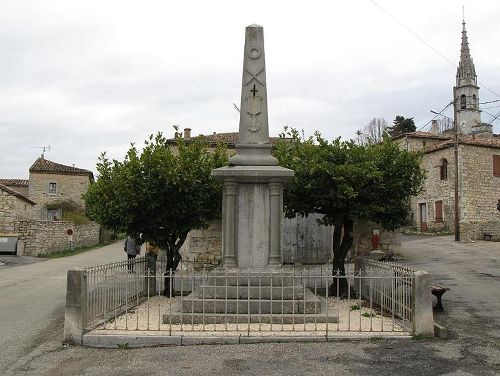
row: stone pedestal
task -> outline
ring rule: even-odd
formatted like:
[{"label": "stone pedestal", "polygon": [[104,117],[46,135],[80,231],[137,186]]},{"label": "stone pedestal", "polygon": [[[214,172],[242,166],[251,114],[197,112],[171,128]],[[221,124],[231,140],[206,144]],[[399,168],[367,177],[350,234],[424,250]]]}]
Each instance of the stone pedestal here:
[{"label": "stone pedestal", "polygon": [[293,177],[293,171],[279,166],[231,166],[217,169],[212,172],[212,177],[224,183],[223,204],[223,265],[227,267],[237,267],[241,269],[264,270],[273,265],[281,265],[282,256],[281,251],[281,231],[283,192],[283,184]]}]

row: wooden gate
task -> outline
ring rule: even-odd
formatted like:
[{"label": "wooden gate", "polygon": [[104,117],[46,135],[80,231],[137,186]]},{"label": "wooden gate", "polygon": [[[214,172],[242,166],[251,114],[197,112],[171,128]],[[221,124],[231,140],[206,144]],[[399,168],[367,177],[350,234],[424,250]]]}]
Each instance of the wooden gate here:
[{"label": "wooden gate", "polygon": [[283,262],[286,264],[307,264],[326,263],[332,260],[332,241],[333,227],[329,226],[319,225],[317,221],[323,216],[317,214],[313,214],[306,217],[297,217],[290,219],[285,218],[283,221]]}]

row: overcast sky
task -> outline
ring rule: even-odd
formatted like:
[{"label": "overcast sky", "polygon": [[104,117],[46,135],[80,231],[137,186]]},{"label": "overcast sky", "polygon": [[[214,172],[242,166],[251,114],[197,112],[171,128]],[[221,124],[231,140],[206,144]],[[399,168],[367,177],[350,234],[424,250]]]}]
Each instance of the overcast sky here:
[{"label": "overcast sky", "polygon": [[[237,131],[239,116],[231,103],[239,104],[245,26],[255,23],[264,26],[267,73],[270,133],[276,136],[286,124],[303,130],[308,135],[318,130],[328,138],[352,138],[372,117],[382,117],[391,123],[396,115],[413,117],[418,129],[432,118],[431,109],[438,111],[451,101],[459,55],[463,2],[471,51],[480,84],[480,102],[499,99],[500,89],[500,1],[387,1],[383,0],[335,1],[208,1],[204,0],[160,1],[49,1],[0,0],[0,171],[0,178],[27,178],[29,167],[40,154],[42,146],[51,146],[46,159],[95,171],[97,156],[104,150],[113,158],[122,159],[131,141],[141,145],[147,135],[161,131],[171,137],[173,124],[191,128],[193,135]],[[482,106],[493,116],[500,111],[499,102]],[[500,133],[499,119],[493,123],[495,133]],[[493,117],[483,112],[482,121],[489,122]]]}]

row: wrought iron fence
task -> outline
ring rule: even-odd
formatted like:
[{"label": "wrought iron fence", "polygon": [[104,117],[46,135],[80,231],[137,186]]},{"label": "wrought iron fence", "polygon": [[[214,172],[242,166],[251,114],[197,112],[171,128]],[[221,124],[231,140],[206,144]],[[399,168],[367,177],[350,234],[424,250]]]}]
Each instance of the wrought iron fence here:
[{"label": "wrought iron fence", "polygon": [[250,335],[270,335],[274,333],[327,335],[337,332],[385,332],[398,333],[411,331],[413,275],[409,269],[392,268],[367,261],[361,264],[364,268],[355,273],[352,267],[345,275],[332,274],[330,268],[325,266],[285,267],[277,271],[261,273],[222,269],[195,271],[183,264],[173,273],[165,273],[161,262],[154,270],[148,267],[147,260],[143,257],[133,260],[86,268],[86,294],[87,330],[91,329],[127,331],[160,331],[168,335],[192,333],[211,333],[226,332]]}]

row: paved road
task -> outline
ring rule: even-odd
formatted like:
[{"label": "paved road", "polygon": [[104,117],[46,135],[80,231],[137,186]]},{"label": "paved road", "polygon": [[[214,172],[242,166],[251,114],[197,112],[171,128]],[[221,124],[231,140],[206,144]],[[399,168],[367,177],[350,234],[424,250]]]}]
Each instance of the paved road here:
[{"label": "paved road", "polygon": [[[500,305],[499,275],[500,243],[481,242],[473,244],[456,244],[448,237],[414,237],[405,239],[402,252],[406,257],[405,262],[433,272],[435,280],[452,288],[444,297],[446,312],[436,317],[438,321],[450,326],[452,338],[448,340],[377,340],[357,342],[237,345],[231,346],[195,346],[124,350],[114,349],[105,350],[76,347],[61,348],[62,332],[62,313],[55,313],[50,320],[40,319],[38,323],[40,329],[35,337],[30,339],[30,332],[23,333],[23,342],[21,358],[10,364],[14,375],[216,375],[402,375],[500,375]],[[33,322],[36,315],[26,311],[42,303],[21,306],[19,302],[12,330],[13,336],[27,322]],[[51,284],[61,308],[64,300],[64,272],[58,271],[58,283]],[[35,280],[29,287],[39,290],[39,295],[27,291],[16,285],[20,301],[25,293],[29,300],[47,293],[46,288],[38,289]],[[97,252],[95,257],[102,259],[113,252],[109,249]],[[0,334],[4,342],[6,320],[2,321]],[[34,269],[47,265],[48,261],[34,265]],[[73,264],[73,258],[63,261]],[[0,270],[0,289],[3,284]],[[17,342],[16,337],[8,343]],[[115,253],[120,257],[120,248]],[[15,267],[14,271],[26,267]],[[0,311],[4,315],[3,306]]]},{"label": "paved road", "polygon": [[402,253],[406,258],[405,263],[427,271],[431,273],[434,281],[452,289],[443,296],[445,312],[435,314],[435,321],[441,323],[450,328],[451,338],[446,345],[460,354],[460,363],[465,369],[490,371],[500,375],[500,242],[479,241],[474,243],[456,243],[451,236],[442,237],[417,236],[404,238]]},{"label": "paved road", "polygon": [[24,364],[33,356],[47,348],[60,347],[63,329],[66,279],[66,271],[72,268],[124,259],[124,255],[122,242],[118,242],[111,245],[79,254],[74,256],[31,263],[32,259],[21,262],[12,260],[8,257],[3,257],[2,261],[8,265],[0,266],[0,375],[3,369],[10,368],[18,364]]}]

